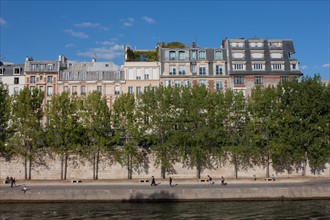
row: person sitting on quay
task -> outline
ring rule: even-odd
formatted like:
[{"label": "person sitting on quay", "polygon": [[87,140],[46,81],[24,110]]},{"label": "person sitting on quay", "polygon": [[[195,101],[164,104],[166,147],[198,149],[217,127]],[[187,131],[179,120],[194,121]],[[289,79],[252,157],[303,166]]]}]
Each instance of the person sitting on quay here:
[{"label": "person sitting on quay", "polygon": [[225,183],[225,180],[223,176],[221,176],[221,185],[227,185],[227,183]]}]

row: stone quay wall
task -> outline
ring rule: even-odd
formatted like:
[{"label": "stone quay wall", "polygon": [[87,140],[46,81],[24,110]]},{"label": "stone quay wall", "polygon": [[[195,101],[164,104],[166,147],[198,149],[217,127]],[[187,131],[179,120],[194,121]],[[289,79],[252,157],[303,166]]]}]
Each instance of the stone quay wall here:
[{"label": "stone quay wall", "polygon": [[[32,165],[31,180],[57,180],[61,179],[61,161],[59,157],[42,156],[42,161],[34,162]],[[70,155],[68,160],[67,179],[93,179],[93,167],[92,163],[75,155]],[[102,158],[99,164],[98,179],[102,180],[121,179],[127,179],[127,167],[126,167],[114,162],[107,158]],[[3,158],[0,158],[0,179],[2,180],[9,176],[15,177],[17,179],[24,179],[25,175],[24,158],[18,158],[7,161]],[[161,172],[159,167],[154,166],[154,157],[150,154],[148,158],[148,163],[141,164],[141,166],[134,168],[132,178],[137,179],[149,178],[154,175],[157,179],[161,177]],[[234,178],[235,176],[234,168],[233,164],[227,163],[220,166],[215,166],[211,169],[206,169],[202,171],[201,178],[206,178],[208,174],[214,178],[219,178],[223,176],[227,178]],[[176,163],[173,167],[172,171],[166,174],[178,179],[195,178],[196,176],[196,168],[192,168],[184,167],[182,163]],[[263,167],[259,167],[255,166],[247,169],[248,170],[238,170],[238,178],[253,178],[254,174],[258,178],[264,178],[266,175],[266,169]],[[285,178],[298,177],[302,176],[302,171],[300,170],[289,173],[276,173],[270,166],[270,175],[274,174],[277,177]],[[330,177],[330,164],[328,163],[322,173],[316,174],[311,173],[309,167],[307,167],[305,177]]]}]

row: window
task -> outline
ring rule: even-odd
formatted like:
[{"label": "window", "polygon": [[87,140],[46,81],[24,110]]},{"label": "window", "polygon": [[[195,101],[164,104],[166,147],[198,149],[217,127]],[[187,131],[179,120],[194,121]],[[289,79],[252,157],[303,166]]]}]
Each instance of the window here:
[{"label": "window", "polygon": [[234,85],[239,85],[244,84],[244,77],[242,76],[235,76],[234,79]]},{"label": "window", "polygon": [[134,87],[130,86],[128,88],[128,94],[133,94],[133,88]]},{"label": "window", "polygon": [[180,80],[174,80],[174,86],[176,87],[180,87],[181,83],[180,84]]},{"label": "window", "polygon": [[145,80],[149,80],[149,69],[145,69],[144,72],[144,78]]},{"label": "window", "polygon": [[52,76],[48,76],[47,78],[47,82],[50,83],[54,82],[53,81],[52,79],[54,78]]},{"label": "window", "polygon": [[263,64],[253,64],[253,70],[263,70]]},{"label": "window", "polygon": [[206,80],[199,80],[199,85],[204,86],[206,86]]},{"label": "window", "polygon": [[98,91],[96,92],[100,92],[102,95],[102,86],[97,86],[96,90]]},{"label": "window", "polygon": [[297,64],[292,64],[291,67],[292,70],[297,70]]},{"label": "window", "polygon": [[138,69],[137,72],[136,78],[137,80],[141,80],[141,69]]},{"label": "window", "polygon": [[0,75],[3,75],[4,71],[4,69],[2,68],[0,68]]},{"label": "window", "polygon": [[282,64],[272,64],[272,70],[282,70]]},{"label": "window", "polygon": [[244,56],[244,52],[234,52],[232,55],[234,59],[244,59],[245,55]]},{"label": "window", "polygon": [[81,95],[86,95],[86,86],[82,86],[81,85],[80,90]]},{"label": "window", "polygon": [[20,75],[20,68],[14,68],[14,74],[18,75],[19,73]]},{"label": "window", "polygon": [[32,67],[32,71],[36,71],[37,70],[37,66],[39,65],[36,64],[32,64],[31,67]]},{"label": "window", "polygon": [[14,84],[19,84],[19,79],[20,78],[16,77],[14,79]]},{"label": "window", "polygon": [[35,86],[30,86],[30,93],[32,96],[33,93],[34,88],[35,90]]},{"label": "window", "polygon": [[45,69],[45,64],[40,64],[40,71],[46,70]]},{"label": "window", "polygon": [[172,65],[170,67],[170,73],[168,74],[172,75],[176,75],[176,66]]},{"label": "window", "polygon": [[171,80],[166,80],[165,82],[165,86],[168,87],[172,86],[171,85]]},{"label": "window", "polygon": [[196,66],[197,65],[193,64],[191,66],[191,71],[192,73],[196,73]]},{"label": "window", "polygon": [[191,60],[196,60],[196,55],[197,51],[196,50],[192,50],[191,53]]},{"label": "window", "polygon": [[223,59],[222,51],[215,51],[214,55],[214,59],[216,60],[220,60]]},{"label": "window", "polygon": [[275,52],[274,52],[270,54],[272,59],[281,59],[283,57],[283,53]]},{"label": "window", "polygon": [[259,85],[263,84],[263,77],[261,76],[255,76],[254,79],[254,83],[255,85]]},{"label": "window", "polygon": [[287,81],[288,80],[288,76],[281,76],[280,81],[283,82]]},{"label": "window", "polygon": [[206,75],[206,67],[204,66],[200,66],[199,69],[199,75]]},{"label": "window", "polygon": [[17,95],[19,92],[19,88],[18,87],[14,87],[14,95]]},{"label": "window", "polygon": [[36,83],[36,77],[35,76],[31,76],[30,79],[30,83]]},{"label": "window", "polygon": [[147,92],[149,87],[148,86],[144,86],[144,92]]},{"label": "window", "polygon": [[243,66],[244,68],[243,64],[233,64],[234,71],[235,70],[243,70]]},{"label": "window", "polygon": [[206,51],[199,51],[199,59],[201,59],[205,60],[206,58]]},{"label": "window", "polygon": [[223,85],[222,81],[216,81],[216,90],[223,90]]},{"label": "window", "polygon": [[47,96],[52,96],[53,94],[53,87],[52,86],[48,86],[47,89]]},{"label": "window", "polygon": [[77,86],[72,86],[72,95],[77,95]]},{"label": "window", "polygon": [[263,59],[264,58],[264,54],[261,52],[253,52],[255,53],[251,53],[251,57],[254,59]]},{"label": "window", "polygon": [[258,48],[263,47],[263,42],[250,42],[250,47],[260,47]]},{"label": "window", "polygon": [[183,86],[187,87],[191,87],[189,86],[191,85],[189,80],[184,80],[183,82]]},{"label": "window", "polygon": [[139,86],[137,86],[136,89],[136,95],[140,95],[141,91],[141,87]]},{"label": "window", "polygon": [[43,82],[43,75],[42,75],[39,77],[41,82],[42,80]]},{"label": "window", "polygon": [[170,51],[169,54],[169,60],[175,60],[176,56],[176,52],[174,51]]},{"label": "window", "polygon": [[47,67],[48,70],[50,71],[54,69],[54,64],[48,64]]},{"label": "window", "polygon": [[39,86],[39,90],[43,92],[44,90],[43,86]]},{"label": "window", "polygon": [[220,65],[216,65],[216,75],[223,75],[222,66]]},{"label": "window", "polygon": [[179,60],[185,60],[185,51],[179,51]]},{"label": "window", "polygon": [[181,66],[183,65],[179,66],[179,75],[185,75],[185,66]]},{"label": "window", "polygon": [[69,90],[69,87],[68,86],[64,86],[63,89],[64,93],[65,92]]},{"label": "window", "polygon": [[119,95],[120,93],[120,88],[117,84],[115,87],[115,95]]}]

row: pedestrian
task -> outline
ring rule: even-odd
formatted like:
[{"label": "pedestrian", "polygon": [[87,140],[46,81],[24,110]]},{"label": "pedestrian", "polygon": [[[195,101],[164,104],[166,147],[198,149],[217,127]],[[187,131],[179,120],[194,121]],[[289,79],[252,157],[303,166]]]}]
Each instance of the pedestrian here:
[{"label": "pedestrian", "polygon": [[172,186],[172,179],[173,178],[169,177],[169,184],[171,188]]},{"label": "pedestrian", "polygon": [[152,176],[151,186],[156,186],[156,184],[154,176]]},{"label": "pedestrian", "polygon": [[11,189],[13,187],[14,181],[13,177],[10,177]]},{"label": "pedestrian", "polygon": [[221,176],[221,185],[227,185],[227,183],[225,183],[225,180],[223,176]]},{"label": "pedestrian", "polygon": [[17,179],[13,178],[12,183],[13,186],[17,187],[16,184],[16,180]]},{"label": "pedestrian", "polygon": [[25,192],[28,190],[25,184],[22,189],[22,190],[24,193],[25,195]]},{"label": "pedestrian", "polygon": [[275,181],[275,177],[273,173],[272,175],[272,179],[273,183]]},{"label": "pedestrian", "polygon": [[208,181],[210,185],[213,185],[212,176],[211,178],[208,174]]}]

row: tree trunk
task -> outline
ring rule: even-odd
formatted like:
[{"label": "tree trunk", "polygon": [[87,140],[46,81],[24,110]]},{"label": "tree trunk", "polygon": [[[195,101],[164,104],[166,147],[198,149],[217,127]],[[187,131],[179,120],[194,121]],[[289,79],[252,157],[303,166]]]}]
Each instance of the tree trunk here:
[{"label": "tree trunk", "polygon": [[96,166],[95,175],[95,179],[98,179],[98,173],[99,159],[99,150],[97,151],[96,160]]},{"label": "tree trunk", "polygon": [[27,152],[24,159],[24,167],[25,173],[24,171],[25,176],[25,180],[27,180]]},{"label": "tree trunk", "polygon": [[29,178],[27,179],[31,180],[32,164],[32,160],[30,156],[29,161]]},{"label": "tree trunk", "polygon": [[161,176],[164,180],[166,175],[166,173],[165,175],[166,171],[166,170],[164,166],[162,164],[161,171]]},{"label": "tree trunk", "polygon": [[201,170],[200,165],[199,163],[196,167],[196,178],[199,179],[201,178]]},{"label": "tree trunk", "polygon": [[95,167],[96,157],[94,152],[93,155],[93,161],[92,159],[93,167],[93,178],[95,181],[96,176],[95,175]]},{"label": "tree trunk", "polygon": [[68,179],[67,178],[67,174],[68,160],[68,153],[66,149],[64,157],[64,180]]},{"label": "tree trunk", "polygon": [[270,176],[270,171],[269,173],[270,167],[269,155],[267,155],[267,159],[266,170],[266,178],[269,178]]},{"label": "tree trunk", "polygon": [[236,155],[234,157],[234,175],[237,180],[238,177],[238,167]]},{"label": "tree trunk", "polygon": [[64,153],[62,153],[61,156],[61,180],[63,180],[64,176],[64,171],[63,173],[64,165]]},{"label": "tree trunk", "polygon": [[127,157],[127,163],[128,175],[128,179],[132,179],[132,166],[131,157],[130,153]]},{"label": "tree trunk", "polygon": [[302,170],[302,176],[306,176],[307,161],[307,153],[305,150],[304,156]]}]

